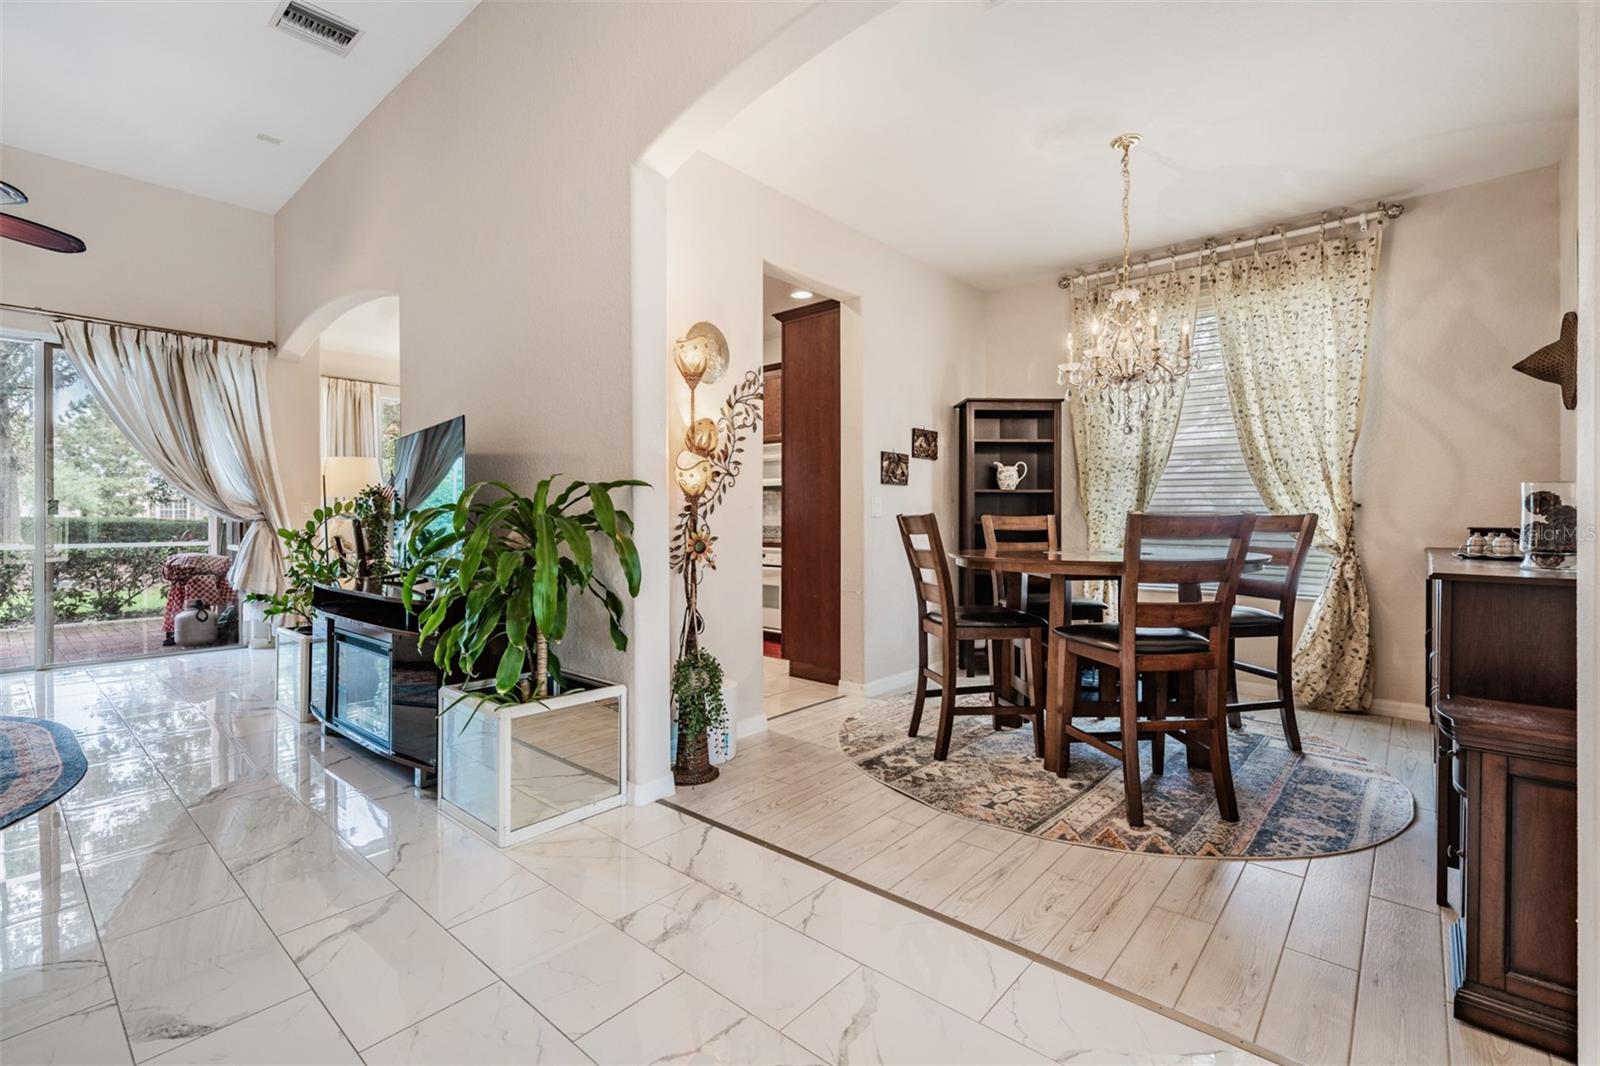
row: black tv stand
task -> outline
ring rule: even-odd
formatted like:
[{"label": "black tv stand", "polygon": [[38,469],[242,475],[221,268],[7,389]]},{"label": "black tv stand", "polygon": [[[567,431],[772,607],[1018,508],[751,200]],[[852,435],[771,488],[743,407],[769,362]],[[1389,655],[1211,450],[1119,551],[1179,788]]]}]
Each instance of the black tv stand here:
[{"label": "black tv stand", "polygon": [[398,585],[389,585],[378,579],[364,579],[347,585],[316,585],[313,590],[314,624],[326,656],[325,683],[320,700],[313,699],[312,711],[326,733],[335,733],[412,770],[418,788],[430,784],[437,768],[437,725],[438,691],[445,678],[428,653],[419,646],[417,617],[405,609]]}]

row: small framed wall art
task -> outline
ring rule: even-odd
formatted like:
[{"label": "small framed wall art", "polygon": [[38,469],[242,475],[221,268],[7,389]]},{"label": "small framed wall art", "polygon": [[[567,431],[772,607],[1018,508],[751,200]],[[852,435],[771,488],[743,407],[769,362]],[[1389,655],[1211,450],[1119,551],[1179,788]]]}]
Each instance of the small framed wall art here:
[{"label": "small framed wall art", "polygon": [[885,451],[880,453],[880,483],[887,485],[899,485],[903,486],[908,484],[909,464],[909,457],[904,453]]},{"label": "small framed wall art", "polygon": [[936,460],[938,456],[938,432],[934,430],[918,428],[912,428],[911,457],[917,459]]}]

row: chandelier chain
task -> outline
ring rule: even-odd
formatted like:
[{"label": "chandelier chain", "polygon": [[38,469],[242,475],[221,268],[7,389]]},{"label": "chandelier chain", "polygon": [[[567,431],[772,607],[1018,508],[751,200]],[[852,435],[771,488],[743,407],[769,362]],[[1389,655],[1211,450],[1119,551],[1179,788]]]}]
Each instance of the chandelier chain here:
[{"label": "chandelier chain", "polygon": [[1122,207],[1123,238],[1121,282],[1125,285],[1131,278],[1130,262],[1131,232],[1130,215],[1131,193],[1131,174],[1130,155],[1132,143],[1123,137],[1122,141],[1121,172],[1123,184]]}]

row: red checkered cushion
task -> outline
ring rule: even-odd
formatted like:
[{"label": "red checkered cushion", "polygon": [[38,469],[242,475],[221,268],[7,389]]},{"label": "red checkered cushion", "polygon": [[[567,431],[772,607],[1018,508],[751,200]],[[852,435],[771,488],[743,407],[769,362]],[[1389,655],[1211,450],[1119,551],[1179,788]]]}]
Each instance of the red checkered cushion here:
[{"label": "red checkered cushion", "polygon": [[163,619],[164,631],[169,634],[173,632],[175,615],[197,598],[212,606],[219,608],[233,601],[236,594],[225,578],[232,563],[227,557],[204,553],[179,553],[170,557],[163,563],[162,574],[170,585]]}]

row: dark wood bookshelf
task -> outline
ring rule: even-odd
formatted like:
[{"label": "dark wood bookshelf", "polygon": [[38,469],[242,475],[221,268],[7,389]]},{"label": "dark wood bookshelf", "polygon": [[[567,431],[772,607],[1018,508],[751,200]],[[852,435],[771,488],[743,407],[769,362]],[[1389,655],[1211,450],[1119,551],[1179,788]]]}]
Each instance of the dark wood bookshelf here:
[{"label": "dark wood bookshelf", "polygon": [[[1063,439],[1064,418],[1063,401],[1059,398],[969,398],[956,405],[960,425],[959,544],[963,549],[982,546],[982,515],[1056,515],[1059,523],[1061,511],[1062,460],[1059,442]],[[989,574],[963,569],[960,573],[963,603],[975,604],[991,603],[993,594]],[[1000,490],[993,463],[1012,465],[1020,461],[1027,463],[1028,470],[1017,490]]]},{"label": "dark wood bookshelf", "polygon": [[1008,438],[996,437],[976,439],[972,442],[976,445],[1023,446],[1032,446],[1053,447],[1055,442],[1053,438]]}]

